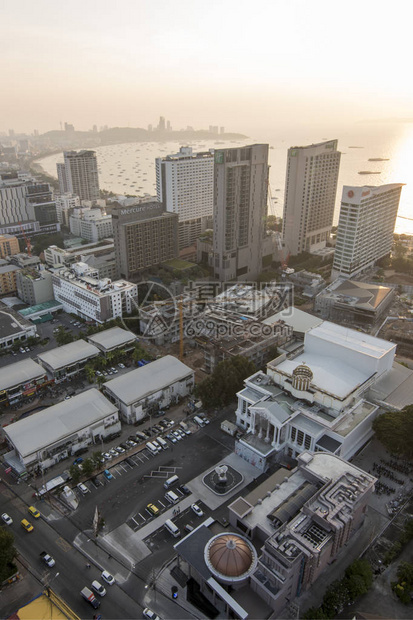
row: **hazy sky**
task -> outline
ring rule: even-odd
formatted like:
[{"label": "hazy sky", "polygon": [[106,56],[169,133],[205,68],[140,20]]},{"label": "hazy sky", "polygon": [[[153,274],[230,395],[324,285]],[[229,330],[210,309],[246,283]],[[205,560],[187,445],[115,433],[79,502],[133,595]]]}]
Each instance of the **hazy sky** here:
[{"label": "hazy sky", "polygon": [[274,125],[340,122],[377,118],[413,116],[413,81],[411,77],[411,2],[397,0],[345,0],[141,0],[0,0],[0,132],[12,128],[23,131],[58,129],[61,121],[73,122],[76,129],[87,130],[93,125],[146,127],[148,123],[156,124],[161,113],[178,129],[189,124],[197,128],[215,124],[234,131],[259,131],[270,122]]}]

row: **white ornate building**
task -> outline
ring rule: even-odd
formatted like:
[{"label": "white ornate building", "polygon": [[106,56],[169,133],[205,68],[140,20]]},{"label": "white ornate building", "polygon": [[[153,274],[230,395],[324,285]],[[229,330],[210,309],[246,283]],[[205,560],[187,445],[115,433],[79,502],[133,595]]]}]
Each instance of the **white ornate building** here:
[{"label": "white ornate building", "polygon": [[236,412],[236,424],[247,432],[236,444],[235,452],[264,471],[271,460],[284,461],[295,459],[303,450],[331,452],[349,460],[372,436],[371,424],[381,407],[394,407],[394,397],[398,394],[398,409],[412,402],[413,373],[394,362],[396,346],[391,343],[326,321],[306,332],[303,350],[291,359],[284,353],[267,365],[267,374],[260,371],[245,380],[245,388],[238,393],[238,404]]}]

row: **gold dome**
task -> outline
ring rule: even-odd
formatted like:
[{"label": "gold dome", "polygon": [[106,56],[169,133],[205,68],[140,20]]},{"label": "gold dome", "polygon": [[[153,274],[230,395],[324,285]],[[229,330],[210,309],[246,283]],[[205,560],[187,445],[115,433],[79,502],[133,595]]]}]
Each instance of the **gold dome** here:
[{"label": "gold dome", "polygon": [[208,551],[209,561],[216,572],[226,577],[239,577],[247,572],[250,568],[254,561],[254,556],[249,543],[243,538],[235,534],[229,533],[220,535],[212,540],[209,546]]}]

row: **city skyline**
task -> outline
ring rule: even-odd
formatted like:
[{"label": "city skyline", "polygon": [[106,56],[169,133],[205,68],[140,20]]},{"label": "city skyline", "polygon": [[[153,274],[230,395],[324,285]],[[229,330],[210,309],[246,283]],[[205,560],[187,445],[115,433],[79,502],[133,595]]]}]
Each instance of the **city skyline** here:
[{"label": "city skyline", "polygon": [[[25,0],[18,7],[9,0],[2,3],[2,23],[0,30],[2,45],[1,65],[3,90],[7,95],[0,104],[0,131],[48,131],[67,121],[83,131],[97,125],[146,126],[165,113],[174,127],[193,126],[225,125],[229,131],[259,131],[269,125],[318,123],[329,124],[391,118],[410,120],[413,99],[413,87],[407,78],[408,36],[409,19],[403,19],[407,5],[399,0],[384,14],[384,2],[348,2],[343,12],[323,0],[308,4],[302,1],[286,2],[259,1],[252,12],[247,1],[228,0],[224,3],[210,3],[206,12],[204,3],[180,0],[172,5],[141,0],[137,3],[127,0],[103,8],[95,2],[81,3],[77,0],[69,5],[53,4],[46,0],[33,4]],[[22,97],[22,82],[31,97]]]}]

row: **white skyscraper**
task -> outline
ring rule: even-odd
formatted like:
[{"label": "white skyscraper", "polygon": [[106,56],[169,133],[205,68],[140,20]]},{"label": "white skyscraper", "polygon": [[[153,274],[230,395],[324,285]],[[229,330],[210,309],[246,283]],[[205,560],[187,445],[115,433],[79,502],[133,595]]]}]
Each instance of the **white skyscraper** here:
[{"label": "white skyscraper", "polygon": [[337,139],[326,142],[302,147],[293,147],[288,150],[283,222],[283,242],[288,253],[296,255],[302,252],[313,252],[324,248],[330,236],[333,220],[341,153],[337,151]]},{"label": "white skyscraper", "polygon": [[162,203],[168,212],[175,213],[179,215],[179,249],[192,245],[203,231],[212,225],[213,203],[213,189],[214,161],[212,152],[193,153],[191,147],[181,147],[179,153],[156,159],[156,172],[157,194],[158,201]]},{"label": "white skyscraper", "polygon": [[390,253],[392,245],[395,223],[403,184],[399,183],[376,186],[344,186],[340,212],[332,274],[332,279],[341,275],[351,278],[365,269],[373,266],[376,261]]},{"label": "white skyscraper", "polygon": [[255,279],[262,270],[264,224],[267,211],[268,173],[268,144],[258,144],[239,148],[224,149],[215,151],[214,180],[214,194],[213,261],[215,278],[222,282]]}]

